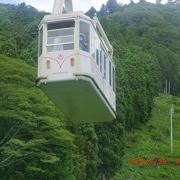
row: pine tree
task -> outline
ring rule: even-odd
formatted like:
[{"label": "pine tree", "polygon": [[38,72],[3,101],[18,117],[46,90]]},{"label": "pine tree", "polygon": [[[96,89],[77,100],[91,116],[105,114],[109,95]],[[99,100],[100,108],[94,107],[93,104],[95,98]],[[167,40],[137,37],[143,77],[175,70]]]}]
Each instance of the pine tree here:
[{"label": "pine tree", "polygon": [[117,10],[118,7],[117,0],[108,0],[106,5],[106,9],[109,14],[110,12],[110,14],[116,10]]},{"label": "pine tree", "polygon": [[177,5],[180,5],[180,0],[176,0],[174,3]]},{"label": "pine tree", "polygon": [[172,0],[168,0],[167,4],[168,3],[169,4],[173,4],[175,2]]},{"label": "pine tree", "polygon": [[133,0],[130,0],[130,5],[134,5],[135,4]]},{"label": "pine tree", "polygon": [[162,0],[156,0],[156,4],[158,5],[161,4]]},{"label": "pine tree", "polygon": [[97,12],[97,10],[93,7],[91,7],[86,13],[86,15],[90,17],[91,18],[93,18]]},{"label": "pine tree", "polygon": [[100,15],[106,15],[107,13],[106,5],[104,4],[103,3],[99,12]]},{"label": "pine tree", "polygon": [[146,3],[146,0],[140,0],[139,3],[141,4]]}]

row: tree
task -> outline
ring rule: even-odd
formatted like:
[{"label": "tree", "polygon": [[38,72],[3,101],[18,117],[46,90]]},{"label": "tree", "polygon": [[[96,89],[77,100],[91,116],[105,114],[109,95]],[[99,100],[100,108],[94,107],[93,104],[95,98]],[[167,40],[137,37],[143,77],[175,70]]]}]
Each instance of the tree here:
[{"label": "tree", "polygon": [[118,7],[117,0],[108,0],[106,4],[106,11],[111,14],[112,12],[116,11]]},{"label": "tree", "polygon": [[180,5],[180,0],[176,0],[173,2],[177,5]]},{"label": "tree", "polygon": [[74,141],[74,136],[65,127],[63,120],[63,116],[42,92],[34,86],[35,70],[33,67],[29,66],[22,61],[8,58],[0,55],[0,66],[3,70],[0,73],[0,169],[1,179],[52,179],[75,179],[76,163],[78,154]]},{"label": "tree", "polygon": [[168,0],[167,3],[170,4],[174,4],[174,0]]},{"label": "tree", "polygon": [[93,124],[86,124],[82,125],[77,126],[79,127],[74,126],[72,129],[72,131],[75,135],[76,141],[77,147],[78,145],[79,151],[81,156],[84,157],[84,162],[83,160],[82,165],[77,173],[77,179],[90,179],[94,180],[97,178],[98,174],[98,167],[101,161],[101,160],[98,155],[99,151],[98,144],[98,138]]},{"label": "tree", "polygon": [[134,5],[134,3],[135,5],[134,0],[130,0],[130,5]]},{"label": "tree", "polygon": [[91,18],[92,18],[96,15],[94,14],[97,14],[97,10],[93,7],[91,7],[86,13],[86,15],[90,17]]},{"label": "tree", "polygon": [[99,12],[100,15],[106,15],[107,13],[106,5],[104,4],[103,3]]},{"label": "tree", "polygon": [[156,0],[156,4],[158,5],[161,4],[162,0]]},{"label": "tree", "polygon": [[139,3],[142,4],[146,3],[146,0],[140,0]]},{"label": "tree", "polygon": [[100,124],[96,126],[96,132],[98,137],[99,145],[99,156],[101,160],[102,163],[100,165],[98,169],[100,179],[108,179],[113,176],[118,169],[120,169],[121,165],[122,165],[121,158],[123,155],[123,129],[121,123],[117,122],[118,121],[114,121],[110,123],[108,123]]}]

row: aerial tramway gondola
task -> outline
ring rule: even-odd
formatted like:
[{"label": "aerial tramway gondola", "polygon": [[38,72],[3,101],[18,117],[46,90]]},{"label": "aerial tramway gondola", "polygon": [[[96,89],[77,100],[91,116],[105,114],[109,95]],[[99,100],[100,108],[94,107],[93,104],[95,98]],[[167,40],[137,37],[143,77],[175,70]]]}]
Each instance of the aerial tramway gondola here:
[{"label": "aerial tramway gondola", "polygon": [[92,19],[80,12],[73,12],[72,4],[72,0],[65,0],[65,7],[63,7],[63,0],[55,0],[54,4],[53,13],[44,17],[39,26],[39,40],[38,73],[37,84],[57,106],[61,109],[71,122],[78,123],[104,122],[113,120],[116,116],[116,105],[115,82],[115,66],[112,59],[113,57],[113,49],[106,36],[96,16]]}]

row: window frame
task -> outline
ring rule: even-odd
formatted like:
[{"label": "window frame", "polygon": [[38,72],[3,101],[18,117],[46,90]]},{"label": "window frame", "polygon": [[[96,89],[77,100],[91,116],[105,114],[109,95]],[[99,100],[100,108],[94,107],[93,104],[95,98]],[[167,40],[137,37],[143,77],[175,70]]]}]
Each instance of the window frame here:
[{"label": "window frame", "polygon": [[100,71],[102,74],[102,70],[103,68],[102,69],[103,65],[103,50],[101,48],[100,53]]},{"label": "window frame", "polygon": [[[60,22],[59,20],[59,22],[57,21],[50,23],[47,24],[47,31],[55,30],[60,29],[66,29],[74,27],[75,29],[75,20],[73,19],[69,20],[65,20]],[[53,28],[51,26],[50,30],[48,26],[50,26],[57,25],[58,27],[58,22],[61,27]],[[69,26],[68,23],[72,23],[72,26]],[[65,24],[67,25],[63,27],[63,24]]]},{"label": "window frame", "polygon": [[103,77],[106,81],[107,75],[107,57],[105,53],[104,54],[104,60],[103,66],[104,68],[103,73]]},{"label": "window frame", "polygon": [[40,57],[42,55],[43,51],[43,34],[44,30],[43,32],[43,27],[42,25],[39,29],[38,43],[38,56]]},{"label": "window frame", "polygon": [[96,62],[98,66],[99,64],[99,49],[96,49]]},{"label": "window frame", "polygon": [[[54,22],[47,24],[47,46],[46,44],[47,52],[50,53],[54,52],[63,51],[74,50],[75,48],[75,31],[76,25],[74,24],[76,24],[74,19],[70,19],[72,20],[67,20],[56,22]],[[48,41],[50,37],[49,36],[49,32],[53,32],[58,31],[56,32],[65,31],[69,29],[69,30],[72,29],[73,33],[70,35],[58,36],[54,36],[54,38],[58,37],[60,38],[61,36],[61,38],[73,36],[73,41],[65,42],[53,43],[49,43]],[[73,24],[73,26],[71,27],[66,27],[68,28],[65,27],[57,29],[56,28],[52,29],[49,29],[48,31],[48,25],[50,25],[58,23],[67,23],[69,22]],[[55,46],[59,46],[59,48],[62,47],[62,50],[48,50],[48,48],[52,47],[54,48]],[[66,49],[65,48],[66,44],[67,45],[72,45],[73,47],[74,48]]]},{"label": "window frame", "polygon": [[[78,41],[79,45],[78,46],[80,47],[78,47],[80,51],[82,51],[86,53],[90,53],[91,52],[90,45],[91,41],[90,37],[91,31],[91,23],[90,25],[89,21],[85,21],[84,19],[79,19],[79,33],[78,31],[79,35],[79,43]],[[88,51],[84,50],[80,48],[81,43],[80,40],[80,34],[84,34],[81,32],[81,23],[87,24],[88,26],[88,30],[89,30],[87,38],[88,40]]]},{"label": "window frame", "polygon": [[116,92],[116,69],[114,65],[112,67],[112,71],[113,75],[112,73],[113,81],[112,80],[113,83],[113,91]]},{"label": "window frame", "polygon": [[109,62],[109,85],[112,86],[112,63],[110,59]]}]

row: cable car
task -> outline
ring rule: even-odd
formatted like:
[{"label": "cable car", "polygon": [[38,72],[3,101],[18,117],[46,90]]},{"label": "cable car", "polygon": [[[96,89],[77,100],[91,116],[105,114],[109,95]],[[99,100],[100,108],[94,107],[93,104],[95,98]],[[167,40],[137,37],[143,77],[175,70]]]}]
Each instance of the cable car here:
[{"label": "cable car", "polygon": [[38,60],[38,71],[37,84],[44,92],[57,106],[66,116],[69,121],[75,123],[91,123],[111,121],[116,117],[116,104],[115,81],[115,66],[113,60],[113,49],[107,38],[96,16],[92,20],[82,12],[72,12],[72,0],[65,1],[65,6],[64,8],[62,0],[55,0],[53,12],[51,15],[46,15],[41,22],[39,26],[39,37]]}]

